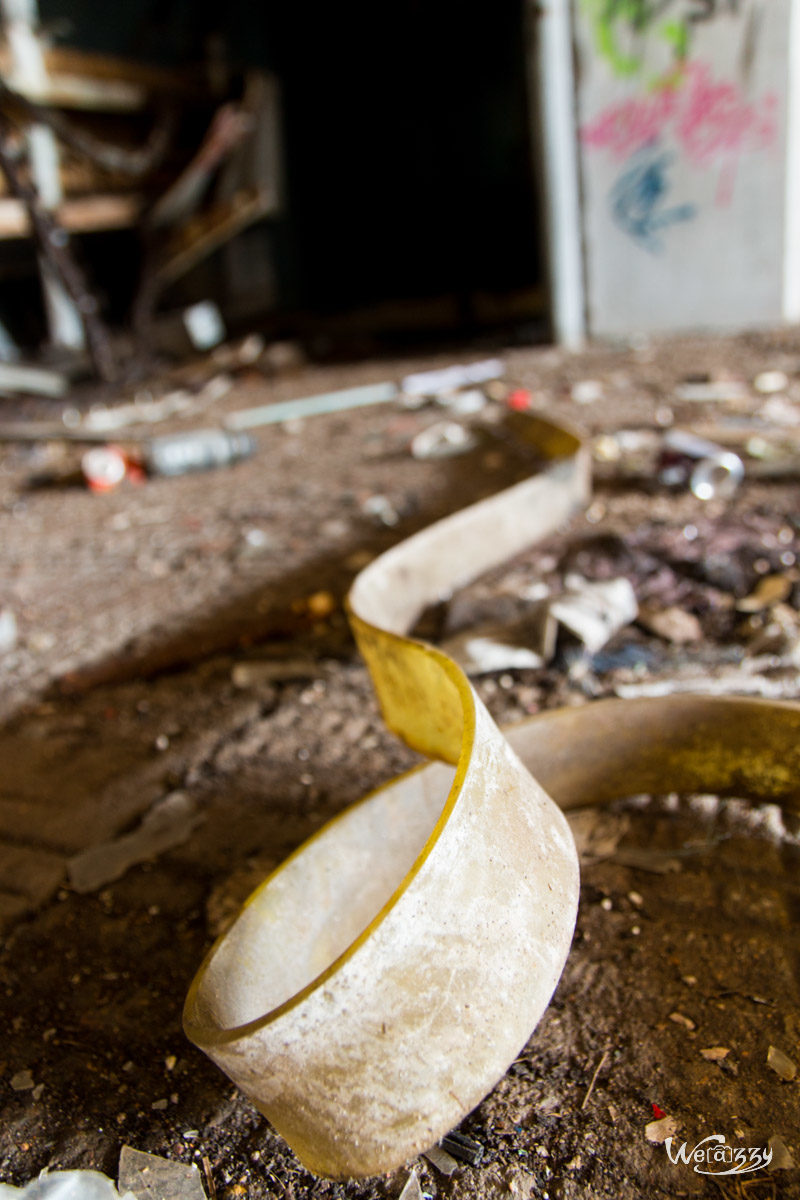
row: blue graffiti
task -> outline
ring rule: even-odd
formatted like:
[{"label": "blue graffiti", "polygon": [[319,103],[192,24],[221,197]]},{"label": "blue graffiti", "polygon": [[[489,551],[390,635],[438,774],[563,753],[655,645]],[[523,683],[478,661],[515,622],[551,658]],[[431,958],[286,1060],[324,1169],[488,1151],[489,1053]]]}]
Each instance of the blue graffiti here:
[{"label": "blue graffiti", "polygon": [[661,153],[657,143],[651,143],[635,154],[609,194],[612,216],[616,224],[632,238],[654,254],[662,253],[665,247],[660,232],[673,225],[696,217],[696,206],[687,203],[664,208],[669,193],[668,170],[674,156],[669,153]]}]

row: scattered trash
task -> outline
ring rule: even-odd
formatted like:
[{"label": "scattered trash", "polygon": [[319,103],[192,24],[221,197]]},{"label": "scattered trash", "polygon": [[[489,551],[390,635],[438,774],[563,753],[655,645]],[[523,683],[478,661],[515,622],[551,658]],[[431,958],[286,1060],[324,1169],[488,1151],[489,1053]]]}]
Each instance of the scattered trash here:
[{"label": "scattered trash", "polygon": [[138,1200],[206,1200],[206,1194],[202,1184],[202,1178],[197,1165],[174,1161],[136,1150],[128,1146],[123,1146],[120,1156],[118,1182],[120,1191],[127,1189]]},{"label": "scattered trash", "polygon": [[[137,397],[134,401],[112,407],[98,406],[91,409],[83,419],[79,418],[74,427],[85,432],[101,434],[112,433],[122,428],[140,424],[154,424],[173,416],[183,415],[197,406],[197,400],[189,391],[180,389],[169,392],[158,401],[146,394]],[[65,410],[62,419],[67,424],[72,425],[72,410]]]},{"label": "scattered trash", "polygon": [[659,610],[643,607],[639,611],[638,620],[640,624],[666,641],[679,645],[700,641],[703,635],[702,627],[698,618],[692,613],[676,606]]},{"label": "scattered trash", "polygon": [[236,663],[231,672],[231,680],[236,688],[245,689],[267,683],[272,683],[313,678],[319,674],[319,665],[315,660],[295,659],[273,660],[261,659]]},{"label": "scattered trash", "polygon": [[660,1145],[664,1143],[667,1138],[674,1136],[678,1128],[678,1121],[673,1116],[665,1116],[658,1119],[648,1122],[645,1127],[645,1136],[648,1141],[653,1144]]},{"label": "scattered trash", "polygon": [[752,593],[737,602],[736,607],[738,611],[748,613],[760,612],[777,604],[787,599],[791,593],[796,579],[794,574],[768,575],[761,578]]},{"label": "scattered trash", "polygon": [[641,683],[619,683],[614,685],[614,694],[623,699],[655,698],[676,694],[706,694],[712,696],[743,695],[756,696],[768,699],[797,699],[797,672],[795,667],[787,677],[769,677],[764,674],[746,674],[748,664],[746,660],[739,667],[728,669],[714,676],[690,664],[666,678],[656,679]]},{"label": "scattered trash", "polygon": [[797,1065],[785,1053],[771,1044],[768,1049],[767,1058],[767,1065],[785,1081],[790,1082],[794,1080],[797,1074]]},{"label": "scattered trash", "polygon": [[565,814],[572,833],[581,862],[598,861],[615,854],[622,839],[630,828],[630,819],[628,815],[592,807],[583,809],[574,809]]},{"label": "scattered trash", "polygon": [[461,665],[468,674],[476,676],[496,671],[519,669],[538,669],[550,661],[555,651],[557,627],[545,604],[539,604],[519,620],[510,624],[499,622],[485,623],[447,639],[441,645],[441,649]]},{"label": "scattered trash", "polygon": [[424,1157],[442,1174],[446,1176],[451,1176],[457,1170],[459,1165],[455,1158],[439,1145],[435,1145],[428,1150],[424,1152]]},{"label": "scattered trash", "polygon": [[81,458],[81,470],[84,480],[91,491],[102,494],[114,490],[125,479],[128,468],[125,454],[115,446],[97,446],[86,452]]},{"label": "scattered trash", "polygon": [[730,1052],[730,1048],[719,1046],[704,1048],[700,1050],[701,1056],[708,1061],[714,1062],[718,1062],[725,1059]]},{"label": "scattered trash", "polygon": [[593,379],[587,379],[575,383],[571,389],[571,398],[573,402],[584,405],[593,403],[601,399],[605,393],[601,382]]},{"label": "scattered trash", "polygon": [[696,1023],[691,1019],[679,1012],[675,1011],[669,1014],[669,1019],[679,1025],[690,1031],[694,1031],[696,1028]]},{"label": "scattered trash", "polygon": [[771,395],[759,409],[757,415],[763,421],[789,429],[793,429],[800,425],[800,408],[788,398],[779,394]]},{"label": "scattered trash", "polygon": [[423,1200],[423,1195],[416,1172],[412,1169],[399,1195],[398,1200]]},{"label": "scattered trash", "polygon": [[508,407],[514,411],[527,411],[532,407],[533,401],[533,397],[531,392],[524,388],[516,388],[510,392],[506,398],[506,403]]},{"label": "scattered trash", "polygon": [[795,1168],[797,1164],[783,1138],[778,1135],[774,1135],[768,1139],[768,1148],[771,1152],[772,1156],[768,1169],[771,1171],[782,1170],[790,1170]]},{"label": "scattered trash", "polygon": [[230,430],[245,430],[268,424],[276,423],[394,401],[398,395],[397,386],[391,382],[341,390],[310,397],[267,405],[232,413],[225,418],[225,427]]},{"label": "scattered trash", "polygon": [[16,647],[18,640],[18,629],[16,617],[12,610],[8,608],[0,608],[0,655],[6,654],[10,652]]},{"label": "scattered trash", "polygon": [[379,523],[389,527],[394,527],[400,522],[400,516],[392,502],[385,495],[376,494],[363,501],[361,509],[364,514],[375,519]]},{"label": "scattered trash", "polygon": [[706,382],[695,382],[687,381],[676,388],[675,394],[678,399],[687,402],[709,403],[718,402],[724,403],[747,401],[749,397],[747,389],[742,382],[731,380],[719,380]]},{"label": "scattered trash", "polygon": [[137,829],[116,839],[90,847],[71,858],[66,865],[70,884],[78,893],[89,893],[123,876],[130,867],[152,859],[164,852],[185,843],[201,820],[194,800],[185,792],[175,791],[162,798],[145,815]]},{"label": "scattered trash", "polygon": [[454,422],[438,422],[423,430],[414,437],[410,446],[413,457],[420,460],[453,457],[466,453],[477,445],[477,437],[472,431],[461,425]]},{"label": "scattered trash", "polygon": [[784,372],[777,370],[770,370],[761,373],[756,376],[753,382],[753,386],[758,393],[767,394],[772,394],[785,391],[789,385],[789,380],[787,376]]},{"label": "scattered trash", "polygon": [[62,373],[44,368],[4,362],[0,362],[0,392],[10,392],[40,395],[58,399],[67,391],[68,380]]},{"label": "scattered trash", "polygon": [[501,359],[490,359],[467,364],[412,374],[403,378],[400,385],[402,393],[406,396],[436,396],[455,392],[470,385],[481,384],[502,378],[505,369]]},{"label": "scattered trash", "polygon": [[90,1170],[67,1170],[69,1171],[42,1172],[38,1178],[22,1189],[0,1182],[0,1200],[58,1200],[140,1200],[130,1190],[121,1194],[110,1179],[101,1173]]},{"label": "scattered trash", "polygon": [[466,1135],[458,1131],[453,1131],[440,1140],[440,1148],[457,1160],[465,1162],[471,1165],[476,1165],[483,1156],[483,1145]]},{"label": "scattered trash", "polygon": [[638,606],[634,590],[629,580],[624,577],[598,582],[590,582],[578,576],[568,576],[566,580],[567,592],[560,598],[550,603],[549,612],[582,643],[591,655],[602,648],[614,634],[637,618]]},{"label": "scattered trash", "polygon": [[142,449],[142,460],[148,474],[155,476],[175,476],[216,467],[229,465],[251,456],[256,451],[256,444],[252,437],[244,433],[235,433],[220,429],[207,429],[155,438],[145,443]]},{"label": "scattered trash", "polygon": [[476,387],[465,390],[437,395],[436,401],[440,406],[460,415],[473,415],[483,410],[487,403],[487,398],[484,392]]},{"label": "scattered trash", "polygon": [[664,435],[659,465],[659,481],[666,486],[674,487],[688,486],[699,499],[728,498],[737,490],[744,477],[744,465],[738,455],[721,447],[715,443],[686,430],[670,429]]},{"label": "scattered trash", "polygon": [[185,309],[183,313],[183,322],[193,346],[197,351],[207,351],[220,344],[226,336],[226,331],[223,319],[218,306],[212,301],[202,301]]}]

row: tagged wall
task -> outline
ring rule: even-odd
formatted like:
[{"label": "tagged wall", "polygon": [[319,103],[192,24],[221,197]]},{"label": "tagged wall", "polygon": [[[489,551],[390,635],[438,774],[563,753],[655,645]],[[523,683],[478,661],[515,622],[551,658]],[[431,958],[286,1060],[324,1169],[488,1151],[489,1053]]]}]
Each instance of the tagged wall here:
[{"label": "tagged wall", "polygon": [[687,328],[729,328],[778,322],[783,316],[789,19],[790,0],[572,0],[577,59],[577,96],[588,328],[593,336]]}]

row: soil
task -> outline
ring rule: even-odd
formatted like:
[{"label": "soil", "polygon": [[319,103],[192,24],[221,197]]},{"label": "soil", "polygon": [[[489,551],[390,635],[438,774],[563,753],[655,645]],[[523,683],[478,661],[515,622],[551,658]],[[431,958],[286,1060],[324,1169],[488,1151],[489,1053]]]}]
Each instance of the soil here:
[{"label": "soil", "polygon": [[[268,1124],[181,1033],[181,1008],[187,987],[212,939],[263,875],[336,812],[418,760],[383,727],[368,677],[348,632],[341,602],[353,577],[373,555],[433,520],[533,469],[492,426],[468,456],[417,461],[407,449],[414,434],[444,414],[385,405],[261,430],[256,455],[229,468],[92,494],[75,478],[80,449],[57,441],[0,447],[0,524],[5,566],[0,603],[16,615],[19,641],[1,657],[0,915],[6,934],[0,957],[0,1020],[7,1032],[0,1058],[0,1179],[21,1186],[43,1169],[96,1168],[115,1178],[122,1145],[202,1165],[218,1197],[397,1197],[413,1167],[425,1195],[447,1198],[800,1197],[798,1167],[711,1179],[670,1158],[644,1131],[660,1113],[675,1119],[679,1144],[722,1132],[731,1146],[764,1147],[776,1137],[800,1164],[800,1086],[767,1066],[770,1045],[800,1065],[800,832],[774,808],[706,797],[627,797],[610,812],[611,845],[584,853],[580,914],[572,954],[549,1010],[507,1075],[460,1128],[483,1146],[482,1160],[445,1176],[424,1157],[385,1177],[340,1183],[311,1177]],[[705,501],[659,484],[646,439],[608,442],[615,430],[645,430],[655,440],[669,422],[739,423],[770,402],[751,385],[763,370],[784,371],[789,379],[768,420],[786,433],[800,417],[800,331],[786,330],[728,338],[697,337],[567,352],[551,348],[503,348],[508,380],[531,390],[535,404],[600,437],[593,505],[558,534],[426,614],[423,630],[436,637],[487,617],[511,620],[526,589],[543,580],[556,591],[568,575],[630,578],[642,607],[690,611],[699,623],[700,641],[679,645],[631,623],[592,658],[563,637],[551,665],[483,675],[477,688],[498,722],[701,671],[710,681],[737,678],[798,698],[800,478],[748,479],[730,499]],[[157,430],[213,425],[227,411],[389,378],[485,353],[484,347],[426,358],[305,367],[267,378],[253,366],[237,371],[227,396]],[[137,827],[156,802],[177,791],[189,798],[194,814],[183,843],[84,895],[68,884],[71,857]],[[742,381],[742,402],[682,401],[675,390],[689,377]],[[781,599],[750,615],[735,607],[770,575],[785,578]],[[61,411],[30,399],[6,415],[54,419]],[[219,369],[208,359],[182,371],[196,389]],[[572,386],[589,379],[602,385],[590,404],[572,400]],[[125,400],[86,391],[69,396],[70,407]],[[150,385],[155,396],[176,385],[167,371]]]}]

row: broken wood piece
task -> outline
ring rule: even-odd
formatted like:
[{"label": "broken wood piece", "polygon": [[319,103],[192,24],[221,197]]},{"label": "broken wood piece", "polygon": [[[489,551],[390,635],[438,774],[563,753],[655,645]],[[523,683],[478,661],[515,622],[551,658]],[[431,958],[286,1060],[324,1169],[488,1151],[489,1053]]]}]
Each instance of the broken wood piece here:
[{"label": "broken wood piece", "polygon": [[108,383],[116,378],[116,367],[110,337],[100,316],[96,299],[89,288],[82,271],[71,255],[66,236],[50,213],[45,208],[33,187],[24,181],[19,168],[8,149],[10,126],[7,118],[0,113],[0,170],[4,174],[10,190],[26,209],[42,259],[61,282],[69,299],[77,311],[85,331],[88,350],[98,376]]},{"label": "broken wood piece", "polygon": [[74,152],[107,170],[137,177],[151,172],[163,159],[173,134],[175,122],[174,113],[166,112],[157,119],[144,145],[137,148],[130,148],[101,140],[87,130],[77,126],[57,110],[34,102],[12,89],[0,79],[0,100],[12,114],[16,111],[21,112],[27,120],[50,128],[60,141]]},{"label": "broken wood piece", "polygon": [[[139,221],[145,203],[141,196],[109,193],[68,199],[63,201],[55,212],[56,222],[68,233],[100,232],[131,227]],[[19,200],[7,197],[0,197],[0,239],[9,240],[30,236],[33,231],[33,226],[26,206]]]},{"label": "broken wood piece", "polygon": [[160,288],[174,282],[200,261],[252,224],[269,214],[272,210],[272,200],[256,189],[248,188],[241,191],[228,202],[217,204],[209,211],[198,215],[175,233],[168,241],[155,266],[155,275]]},{"label": "broken wood piece", "polygon": [[[44,46],[45,79],[36,87],[19,88],[30,101],[77,110],[112,112],[133,112],[146,108],[154,97],[164,97],[174,100],[207,103],[213,88],[209,80],[193,73],[138,63],[126,57],[118,57],[61,46]],[[0,74],[5,79],[10,79],[12,58],[8,42],[6,38],[0,42]]]}]

